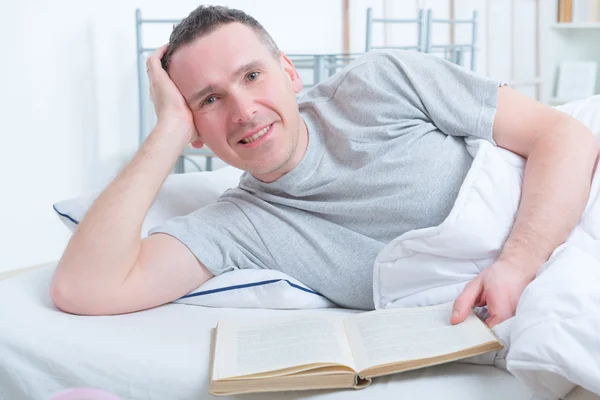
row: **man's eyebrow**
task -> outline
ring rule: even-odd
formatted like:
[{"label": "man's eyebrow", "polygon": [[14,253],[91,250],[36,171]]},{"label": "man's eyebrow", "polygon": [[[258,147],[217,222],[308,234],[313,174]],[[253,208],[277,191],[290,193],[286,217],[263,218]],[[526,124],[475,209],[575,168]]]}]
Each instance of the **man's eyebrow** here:
[{"label": "man's eyebrow", "polygon": [[253,61],[243,65],[236,69],[232,75],[234,78],[238,76],[246,73],[252,70],[259,69],[264,69],[264,64],[262,61],[256,60],[254,61]]},{"label": "man's eyebrow", "polygon": [[199,91],[190,98],[187,102],[189,104],[195,103],[197,101],[202,98],[209,93],[214,91],[214,87],[210,85],[206,87]]},{"label": "man's eyebrow", "polygon": [[[264,69],[264,62],[256,60],[243,65],[238,68],[233,72],[232,77],[235,78],[252,70],[257,69]],[[189,104],[193,103],[197,101],[209,93],[215,91],[215,88],[211,85],[209,85],[194,94],[187,102]]]}]

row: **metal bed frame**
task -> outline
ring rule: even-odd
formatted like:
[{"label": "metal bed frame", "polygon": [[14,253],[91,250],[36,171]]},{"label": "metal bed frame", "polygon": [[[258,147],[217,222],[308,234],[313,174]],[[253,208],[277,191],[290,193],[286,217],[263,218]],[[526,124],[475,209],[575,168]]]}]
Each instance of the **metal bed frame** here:
[{"label": "metal bed frame", "polygon": [[[417,19],[395,19],[373,18],[372,8],[367,9],[366,30],[366,42],[365,51],[367,52],[373,49],[394,49],[413,50],[428,53],[445,53],[447,59],[456,64],[462,65],[463,54],[467,52],[471,52],[470,69],[474,71],[476,66],[477,36],[477,21],[478,15],[476,9],[473,13],[471,19],[434,19],[432,9],[419,9]],[[417,44],[410,46],[374,46],[372,43],[373,33],[373,23],[392,24],[399,24],[416,23],[417,27]],[[465,24],[472,24],[471,39],[471,43],[459,44],[448,44],[436,45],[431,42],[432,32],[434,24],[446,24],[450,25]]]},{"label": "metal bed frame", "polygon": [[[449,61],[459,65],[463,64],[462,60],[464,53],[471,53],[470,68],[473,72],[476,68],[477,36],[477,23],[478,15],[477,10],[473,11],[471,19],[433,19],[432,11],[430,8],[427,12],[427,21],[426,25],[427,29],[426,39],[425,52],[430,53],[435,53],[442,52],[446,54]],[[435,45],[430,42],[431,35],[431,31],[434,24],[446,24],[450,25],[465,24],[471,24],[471,43],[461,44],[453,44]]]},{"label": "metal bed frame", "polygon": [[[443,53],[446,59],[462,66],[464,53],[471,53],[470,69],[474,71],[475,67],[477,44],[477,11],[473,12],[471,19],[434,19],[431,9],[419,9],[417,19],[398,19],[374,18],[372,8],[368,8],[366,15],[366,39],[365,52],[375,49],[398,49],[411,50],[428,53]],[[143,19],[141,10],[137,9],[135,13],[137,57],[139,115],[139,144],[143,142],[151,129],[147,108],[149,103],[148,88],[144,84],[148,80],[144,69],[145,57],[157,49],[143,46],[142,28],[144,24],[178,24],[181,19]],[[307,70],[312,73],[313,81],[309,84],[304,84],[305,88],[311,87],[333,75],[363,53],[335,53],[331,54],[286,54],[298,70]],[[375,23],[388,24],[416,24],[417,34],[417,44],[410,46],[373,46],[373,27]],[[472,24],[472,39],[470,44],[448,44],[436,45],[431,42],[433,24]],[[212,160],[215,155],[208,149],[204,148],[200,149],[186,148],[174,167],[174,173],[185,173],[184,163],[185,159],[199,170],[203,169],[190,157],[195,156],[206,157],[205,170],[212,170]],[[149,117],[155,118],[153,114]]]}]

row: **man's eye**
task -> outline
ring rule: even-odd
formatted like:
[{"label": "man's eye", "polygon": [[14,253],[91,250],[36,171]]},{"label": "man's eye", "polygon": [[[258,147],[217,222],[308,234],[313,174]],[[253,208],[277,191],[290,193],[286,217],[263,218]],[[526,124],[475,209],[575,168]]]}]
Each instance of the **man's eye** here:
[{"label": "man's eye", "polygon": [[217,99],[213,96],[210,96],[203,101],[202,105],[209,105],[215,102],[216,100]]},{"label": "man's eye", "polygon": [[258,78],[259,73],[257,72],[252,72],[247,76],[248,80],[252,81]]}]

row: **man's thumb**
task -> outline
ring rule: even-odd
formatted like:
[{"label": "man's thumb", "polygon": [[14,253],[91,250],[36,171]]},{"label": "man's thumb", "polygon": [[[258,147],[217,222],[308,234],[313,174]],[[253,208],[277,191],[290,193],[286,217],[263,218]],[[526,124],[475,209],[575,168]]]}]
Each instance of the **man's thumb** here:
[{"label": "man's thumb", "polygon": [[453,312],[450,320],[451,324],[457,324],[463,322],[471,311],[482,289],[480,276],[478,276],[466,285],[462,293],[458,296],[453,305]]}]

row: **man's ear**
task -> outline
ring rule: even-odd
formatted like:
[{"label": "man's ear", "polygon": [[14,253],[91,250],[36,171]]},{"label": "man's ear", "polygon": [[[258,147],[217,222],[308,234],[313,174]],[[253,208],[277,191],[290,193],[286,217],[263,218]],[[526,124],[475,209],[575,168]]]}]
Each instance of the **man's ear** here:
[{"label": "man's ear", "polygon": [[282,66],[284,70],[289,77],[291,81],[294,92],[298,93],[302,90],[303,84],[302,80],[293,64],[289,58],[282,52],[280,52],[280,58]]}]

